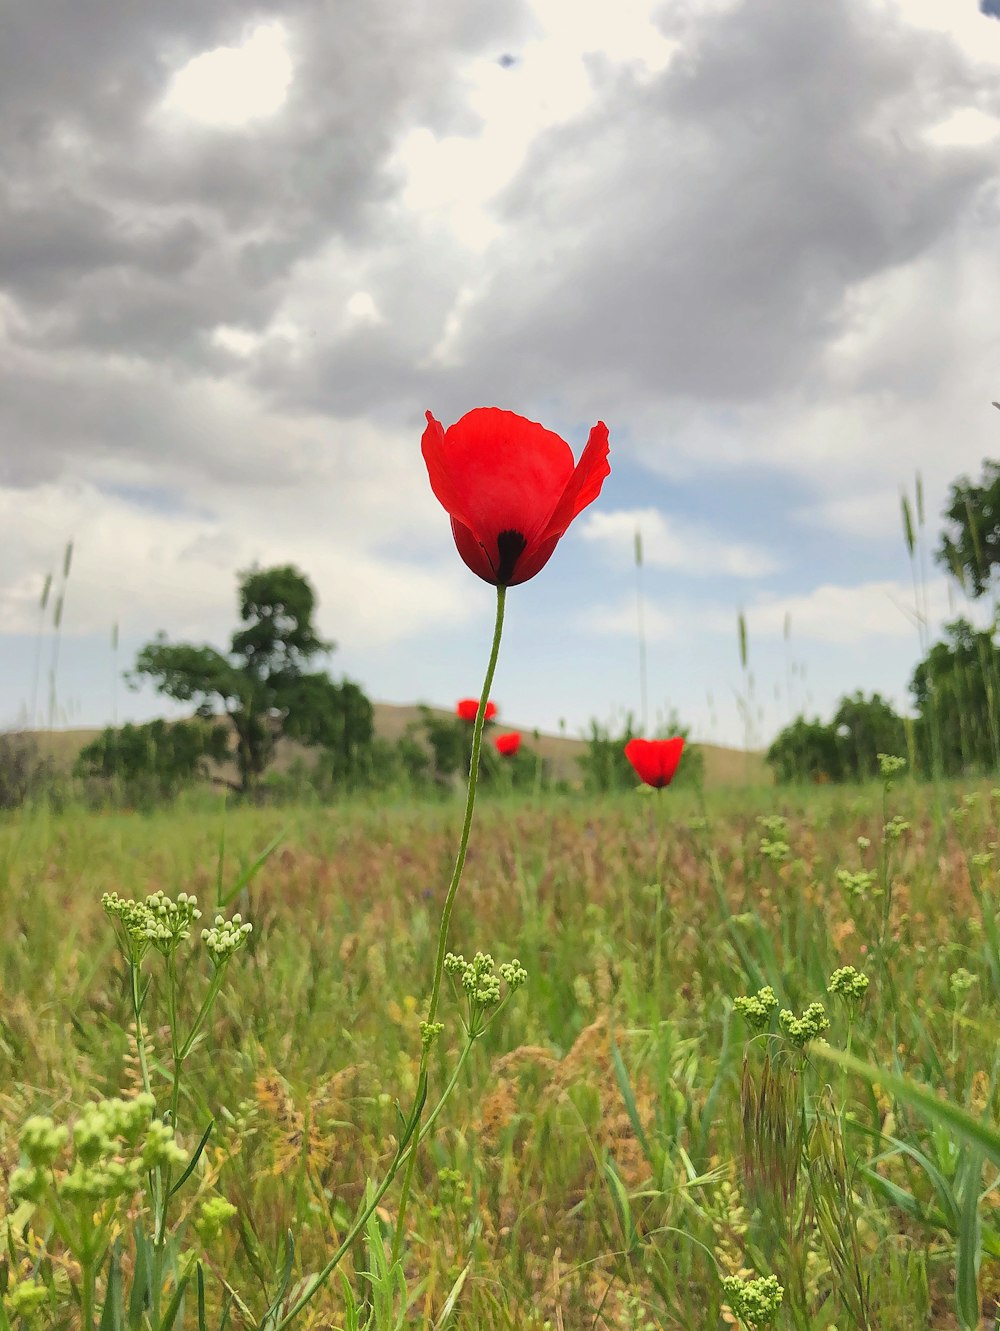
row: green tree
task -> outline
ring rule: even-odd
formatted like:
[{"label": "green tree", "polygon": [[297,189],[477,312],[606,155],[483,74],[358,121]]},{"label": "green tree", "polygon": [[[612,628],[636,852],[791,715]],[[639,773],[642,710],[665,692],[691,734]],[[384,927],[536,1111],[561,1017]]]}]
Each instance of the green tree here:
[{"label": "green tree", "polygon": [[301,675],[289,684],[285,700],[287,708],[285,734],[306,744],[320,747],[324,752],[321,762],[326,775],[334,785],[352,787],[368,783],[373,775],[374,707],[358,684],[346,679],[337,683],[322,674]]},{"label": "green tree", "polygon": [[[333,650],[334,644],[323,640],[314,628],[315,594],[305,575],[291,565],[252,570],[241,575],[239,602],[241,625],[233,635],[228,655],[208,645],[170,643],[163,634],[140,650],[131,678],[134,682],[143,677],[151,679],[158,691],[177,701],[194,703],[200,716],[209,717],[223,710],[236,735],[235,757],[243,792],[252,792],[273,756],[275,743],[283,734],[294,734],[306,743],[339,746],[340,761],[347,750],[358,744],[363,724],[358,721],[360,706],[352,690],[333,684],[325,673],[311,673],[306,669],[314,659]],[[337,710],[341,705],[352,712],[352,721],[338,725]]]},{"label": "green tree", "polygon": [[767,753],[766,760],[773,770],[777,781],[782,784],[804,781],[838,781],[843,779],[842,750],[833,724],[824,724],[818,720],[809,721],[803,716],[799,716],[778,734]]},{"label": "green tree", "polygon": [[841,756],[841,769],[844,779],[866,780],[879,774],[878,754],[906,755],[907,749],[905,724],[890,704],[876,692],[868,698],[860,691],[842,698],[832,723]]},{"label": "green tree", "polygon": [[918,750],[923,765],[932,771],[936,764],[944,774],[955,774],[969,769],[994,770],[1000,765],[1000,654],[991,630],[977,630],[962,617],[945,626],[945,640],[935,644],[915,669],[910,686],[918,713],[916,731]]},{"label": "green tree", "polygon": [[965,476],[952,485],[945,517],[950,525],[943,534],[937,554],[938,560],[953,573],[974,596],[981,596],[989,585],[995,568],[1000,564],[1000,462],[987,459],[983,465],[983,475],[980,484],[974,484]]}]

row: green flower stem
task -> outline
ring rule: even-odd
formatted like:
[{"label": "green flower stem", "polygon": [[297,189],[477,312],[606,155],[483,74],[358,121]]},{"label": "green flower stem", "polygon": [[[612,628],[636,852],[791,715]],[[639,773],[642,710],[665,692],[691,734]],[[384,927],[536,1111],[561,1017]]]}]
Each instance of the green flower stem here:
[{"label": "green flower stem", "polygon": [[151,1087],[147,1052],[144,1031],[141,1014],[142,1000],[140,992],[140,963],[136,961],[130,961],[132,1000],[136,1031],[136,1043],[142,1081],[144,1091],[151,1094]]},{"label": "green flower stem", "polygon": [[417,1145],[429,1135],[438,1116],[452,1093],[473,1046],[478,1036],[473,1036],[468,1039],[456,1064],[451,1077],[436,1105],[420,1129],[415,1138],[413,1147],[410,1154],[415,1157]]},{"label": "green flower stem", "polygon": [[[137,1052],[143,1089],[148,1094],[152,1094],[147,1051],[141,1011],[142,1006],[140,961],[133,958],[129,963],[131,978],[132,1001],[135,1024]],[[151,1169],[148,1176],[154,1218],[161,1213],[161,1187],[160,1170]]]},{"label": "green flower stem", "polygon": [[[406,1203],[411,1185],[418,1147],[450,1094],[473,1042],[469,1039],[444,1094],[421,1130],[420,1121],[426,1096],[429,1045],[424,1046],[419,1067],[414,1107],[404,1131],[404,1144],[396,1153],[383,1179],[351,1226],[340,1245],[304,1291],[278,1320],[269,1322],[269,1331],[282,1331],[324,1285],[357,1238],[395,1179],[405,1159],[406,1165],[391,1259],[396,1262],[402,1241]],[[442,913],[430,1003],[426,1020],[428,1024],[434,1021],[440,1000],[451,913],[465,863],[474,808],[486,707],[496,668],[503,625],[506,588],[500,585],[497,589],[497,610],[492,648],[474,728],[466,810],[455,866]]]},{"label": "green flower stem", "polygon": [[[506,587],[500,584],[497,588],[497,605],[493,641],[474,728],[465,816],[456,861],[441,916],[431,995],[426,1021],[429,1025],[434,1023],[440,999],[451,917],[466,858],[476,797],[485,714],[497,663],[504,619]],[[406,1209],[416,1161],[416,1142],[409,1154],[403,1180],[392,1249],[392,1262],[398,1260],[402,1245]],[[430,1044],[425,1042],[422,1051],[417,1081],[418,1103],[426,1091]],[[419,1113],[417,1138],[419,1142]]]},{"label": "green flower stem", "polygon": [[190,1052],[196,1039],[202,1028],[221,989],[226,962],[215,971],[209,989],[187,1037],[180,1049],[179,1057],[182,1063]]}]

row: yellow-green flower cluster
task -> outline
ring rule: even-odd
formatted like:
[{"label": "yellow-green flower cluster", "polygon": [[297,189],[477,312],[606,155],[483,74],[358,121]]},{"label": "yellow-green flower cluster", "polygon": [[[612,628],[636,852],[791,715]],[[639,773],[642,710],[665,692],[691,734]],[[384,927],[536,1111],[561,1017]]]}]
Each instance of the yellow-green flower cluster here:
[{"label": "yellow-green flower cluster", "polygon": [[758,817],[757,821],[764,834],[759,846],[759,851],[762,856],[774,863],[780,863],[789,857],[790,849],[787,838],[788,832],[788,821],[783,815],[765,815]]},{"label": "yellow-green flower cluster", "polygon": [[867,993],[870,982],[868,977],[851,966],[845,966],[834,971],[830,977],[827,988],[829,993],[839,996],[848,1003],[860,1003]]},{"label": "yellow-green flower cluster", "polygon": [[885,824],[884,831],[885,837],[887,841],[898,841],[910,828],[911,824],[906,820],[897,814]]},{"label": "yellow-green flower cluster", "polygon": [[241,914],[237,913],[228,921],[220,914],[216,915],[213,926],[202,930],[201,936],[211,956],[214,965],[218,968],[230,959],[233,954],[245,944],[252,930],[252,925],[248,922],[243,922]]},{"label": "yellow-green flower cluster", "polygon": [[877,874],[873,871],[862,870],[855,872],[840,867],[836,872],[837,881],[847,897],[852,901],[864,898],[875,888],[877,880]]},{"label": "yellow-green flower cluster", "polygon": [[[137,1190],[145,1173],[158,1166],[184,1164],[188,1155],[176,1144],[172,1127],[152,1118],[154,1103],[152,1095],[142,1094],[130,1100],[115,1099],[87,1104],[70,1130],[46,1116],[33,1116],[25,1122],[19,1140],[24,1163],[10,1173],[9,1188],[11,1199],[41,1202],[50,1188],[67,1200],[95,1203],[133,1194]],[[59,1164],[71,1140],[73,1157]]]},{"label": "yellow-green flower cluster", "polygon": [[[487,1023],[484,1018],[526,982],[527,973],[517,959],[501,964],[497,972],[492,955],[477,952],[470,963],[461,954],[447,953],[443,967],[460,985],[466,994],[469,1006],[469,1034],[479,1034]],[[507,995],[503,995],[502,985],[507,987]]]},{"label": "yellow-green flower cluster", "polygon": [[830,1024],[822,1004],[814,1002],[805,1009],[799,1018],[790,1010],[783,1008],[779,1014],[779,1024],[787,1039],[798,1048],[804,1048],[806,1044],[818,1038],[828,1029]]},{"label": "yellow-green flower cluster", "polygon": [[960,967],[949,977],[949,985],[955,1002],[961,1003],[977,981],[977,977],[964,967]]},{"label": "yellow-green flower cluster", "polygon": [[31,1279],[16,1282],[9,1286],[4,1296],[4,1304],[9,1313],[30,1323],[33,1315],[43,1307],[49,1298],[49,1292],[41,1282]]},{"label": "yellow-green flower cluster", "polygon": [[203,1202],[194,1223],[199,1236],[207,1243],[219,1239],[225,1225],[237,1212],[237,1207],[223,1197],[214,1197]]},{"label": "yellow-green flower cluster", "polygon": [[882,752],[876,755],[879,766],[880,773],[886,783],[905,769],[907,765],[907,760],[901,756],[889,755]]},{"label": "yellow-green flower cluster", "polygon": [[762,1031],[770,1025],[771,1016],[778,1006],[778,1001],[771,986],[764,986],[754,995],[737,997],[734,1001],[734,1008],[748,1023],[755,1030]]},{"label": "yellow-green flower cluster", "polygon": [[723,1277],[722,1285],[725,1298],[733,1313],[753,1331],[769,1326],[773,1321],[781,1305],[784,1291],[774,1276],[743,1279],[738,1276]]}]

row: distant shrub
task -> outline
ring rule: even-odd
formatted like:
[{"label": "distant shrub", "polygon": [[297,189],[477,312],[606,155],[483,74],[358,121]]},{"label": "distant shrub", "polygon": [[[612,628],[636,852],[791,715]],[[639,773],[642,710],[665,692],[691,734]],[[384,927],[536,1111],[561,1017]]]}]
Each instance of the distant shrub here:
[{"label": "distant shrub", "polygon": [[51,785],[54,774],[51,761],[40,758],[37,743],[31,735],[24,733],[0,734],[0,809],[16,809]]},{"label": "distant shrub", "polygon": [[179,721],[172,723],[159,719],[143,725],[127,724],[120,728],[108,728],[80,752],[75,767],[76,775],[102,781],[104,797],[120,797],[128,804],[141,804],[172,798],[185,786],[208,776],[210,762],[221,763],[228,759],[228,727],[197,721]]},{"label": "distant shrub", "polygon": [[[586,751],[577,758],[583,772],[585,788],[600,794],[634,789],[640,782],[635,770],[625,755],[625,746],[629,740],[636,737],[632,715],[628,714],[624,719],[622,732],[616,734],[611,727],[592,719]],[[697,746],[686,744],[676,776],[672,784],[683,786],[697,785],[703,779],[704,759]],[[675,714],[671,714],[659,737],[676,736],[688,737],[689,729],[681,724]]]},{"label": "distant shrub", "polygon": [[780,732],[768,750],[767,760],[780,784],[799,781],[830,782],[869,780],[879,774],[878,753],[905,753],[907,749],[905,722],[877,692],[868,697],[859,691],[841,699],[832,721],[828,724],[800,716]]}]

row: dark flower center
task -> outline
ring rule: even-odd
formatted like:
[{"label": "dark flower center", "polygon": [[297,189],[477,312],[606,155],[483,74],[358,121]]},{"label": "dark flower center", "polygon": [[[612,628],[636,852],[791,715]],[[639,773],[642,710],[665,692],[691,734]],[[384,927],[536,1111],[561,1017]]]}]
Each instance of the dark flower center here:
[{"label": "dark flower center", "polygon": [[517,530],[506,530],[499,533],[497,540],[497,546],[499,562],[494,571],[497,583],[503,585],[508,583],[513,575],[516,563],[527,544],[526,538]]}]

